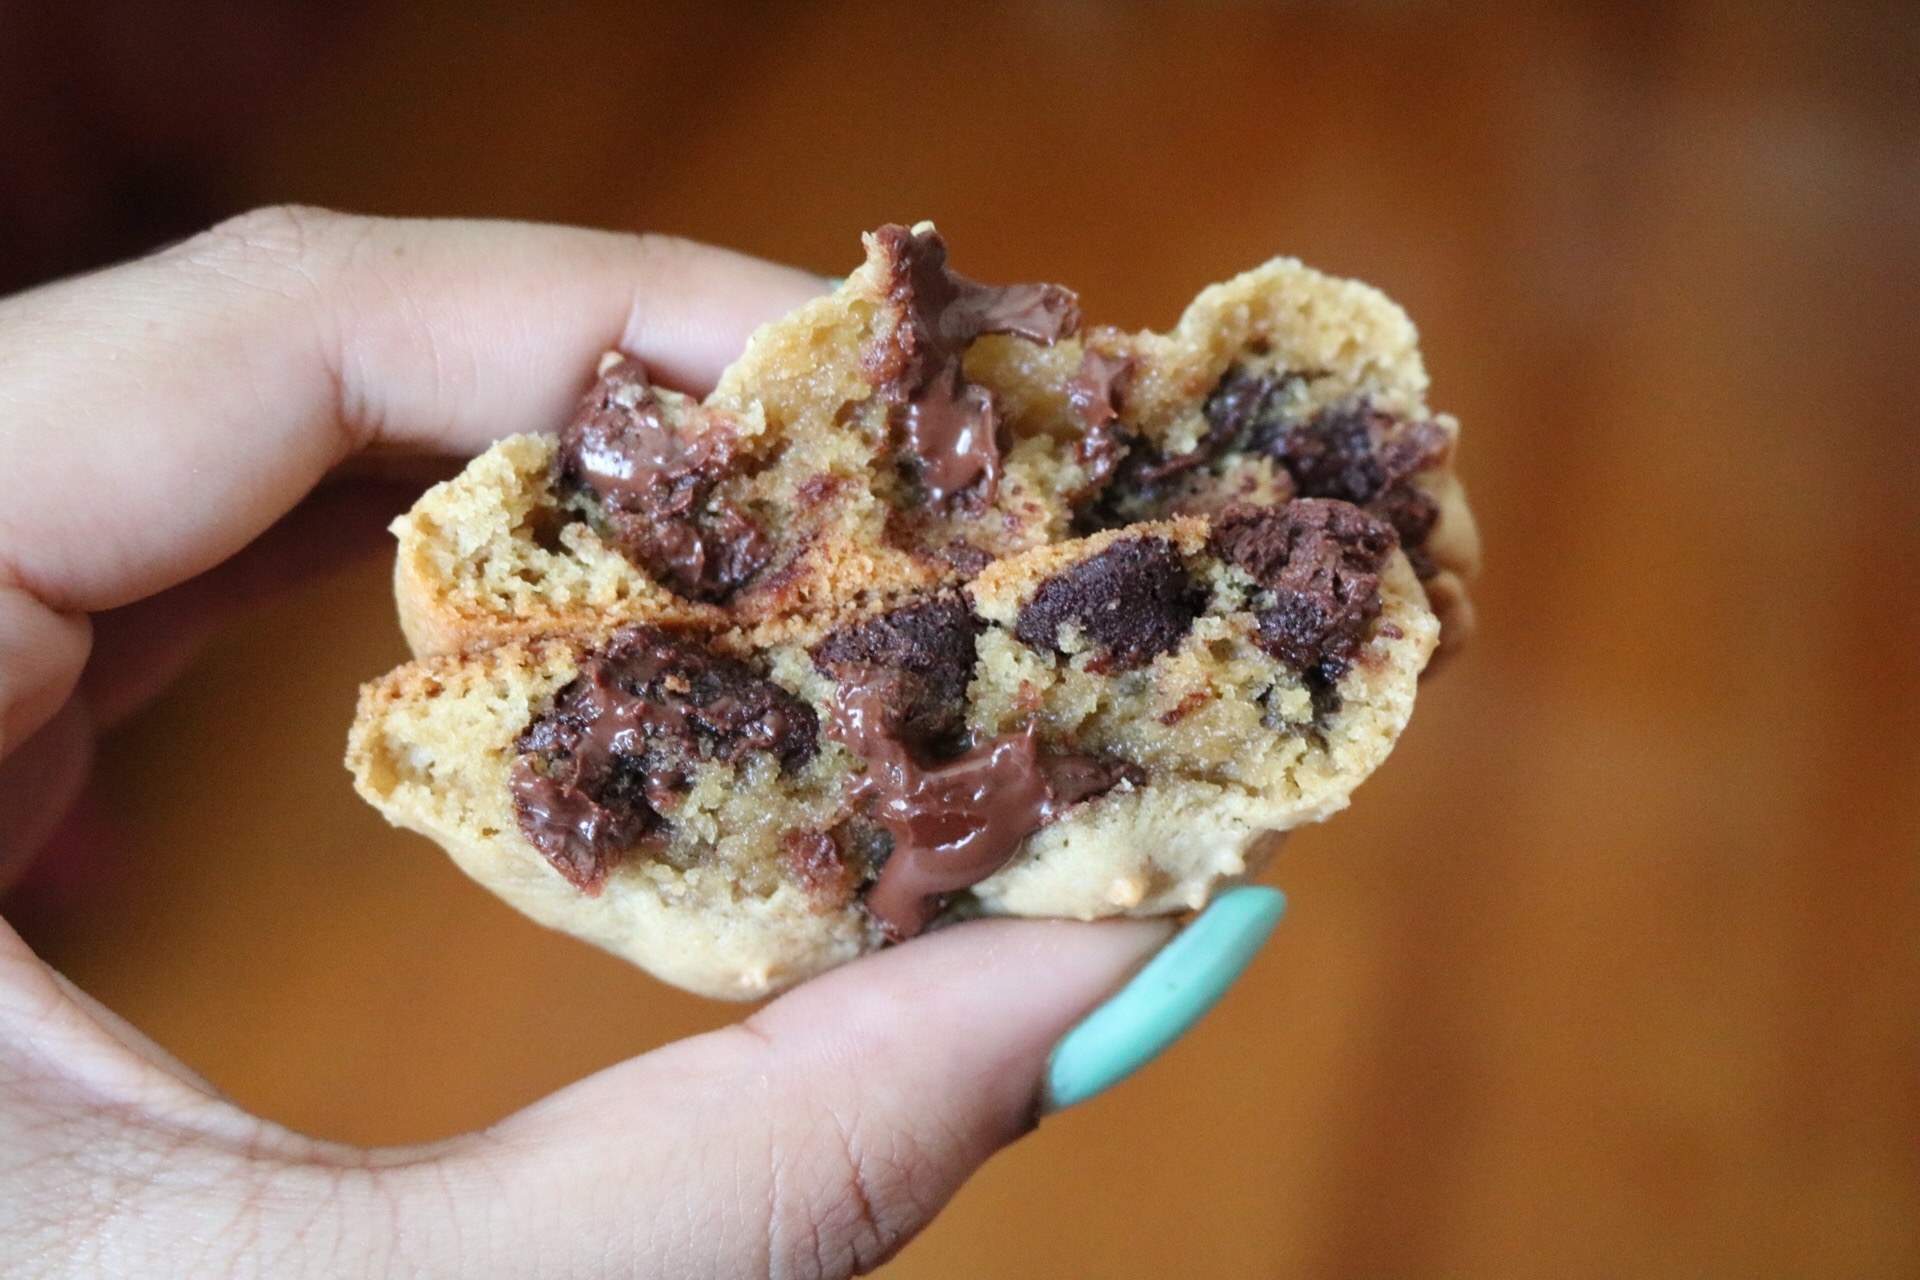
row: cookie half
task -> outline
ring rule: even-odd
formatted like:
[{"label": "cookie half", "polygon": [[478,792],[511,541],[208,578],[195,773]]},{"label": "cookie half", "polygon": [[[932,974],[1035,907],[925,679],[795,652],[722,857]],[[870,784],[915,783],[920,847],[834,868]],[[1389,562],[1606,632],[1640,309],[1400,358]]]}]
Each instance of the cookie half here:
[{"label": "cookie half", "polygon": [[866,236],[867,260],[840,289],[759,330],[704,403],[649,384],[639,365],[610,354],[575,417],[556,435],[505,439],[397,522],[396,596],[416,653],[445,652],[567,625],[568,619],[688,619],[713,612],[747,625],[883,605],[970,580],[995,559],[1088,532],[1241,502],[1325,496],[1354,502],[1394,522],[1455,648],[1472,628],[1465,587],[1477,570],[1478,536],[1452,465],[1459,427],[1425,407],[1427,380],[1411,321],[1381,292],[1280,258],[1202,293],[1169,334],[1081,327],[1075,295],[1054,285],[981,286],[950,271],[940,236],[926,224]]}]

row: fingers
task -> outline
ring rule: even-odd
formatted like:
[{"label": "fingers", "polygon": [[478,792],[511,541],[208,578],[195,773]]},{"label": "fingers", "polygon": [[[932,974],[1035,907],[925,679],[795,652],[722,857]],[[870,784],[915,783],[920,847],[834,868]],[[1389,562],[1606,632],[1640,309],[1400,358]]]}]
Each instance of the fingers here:
[{"label": "fingers", "polygon": [[820,281],[803,273],[681,241],[509,223],[392,221],[282,208],[244,216],[158,256],[36,291],[0,305],[0,581],[26,587],[56,611],[111,608],[188,578],[232,554],[293,505],[330,467],[364,444],[465,454],[506,433],[552,428],[585,384],[594,357],[609,346],[628,348],[666,379],[697,388],[710,381],[754,326],[819,292]]},{"label": "fingers", "polygon": [[1123,981],[1171,932],[1166,922],[982,921],[945,930],[831,973],[778,1000],[738,1027],[685,1041],[608,1070],[529,1109],[429,1165],[396,1172],[391,1184],[411,1236],[432,1249],[451,1237],[485,1249],[463,1260],[466,1274],[741,1276],[746,1275],[846,1276],[876,1267],[925,1224],[981,1162],[1033,1126],[1047,1053],[1069,1027]]}]

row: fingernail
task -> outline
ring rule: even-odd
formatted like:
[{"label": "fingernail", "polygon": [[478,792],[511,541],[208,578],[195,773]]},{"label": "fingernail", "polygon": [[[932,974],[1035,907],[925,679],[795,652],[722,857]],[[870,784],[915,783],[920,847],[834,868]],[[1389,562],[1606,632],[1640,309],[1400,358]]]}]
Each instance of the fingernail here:
[{"label": "fingernail", "polygon": [[1161,951],[1121,990],[1070,1031],[1055,1048],[1049,1060],[1043,1110],[1050,1113],[1084,1102],[1132,1075],[1192,1028],[1220,999],[1257,954],[1274,929],[1285,907],[1283,893],[1265,886],[1239,886],[1220,895]]}]

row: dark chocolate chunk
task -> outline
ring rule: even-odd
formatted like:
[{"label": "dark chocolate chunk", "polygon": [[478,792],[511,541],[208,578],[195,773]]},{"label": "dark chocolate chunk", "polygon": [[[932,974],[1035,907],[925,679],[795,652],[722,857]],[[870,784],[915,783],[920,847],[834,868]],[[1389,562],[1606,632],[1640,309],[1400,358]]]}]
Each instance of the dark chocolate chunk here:
[{"label": "dark chocolate chunk", "polygon": [[1182,457],[1210,461],[1231,449],[1248,449],[1270,428],[1279,410],[1276,402],[1280,392],[1290,384],[1302,381],[1304,376],[1297,372],[1257,374],[1237,365],[1228,369],[1203,405],[1203,415],[1209,426],[1195,451]]},{"label": "dark chocolate chunk", "polygon": [[702,760],[736,761],[752,751],[770,754],[788,771],[801,767],[818,750],[818,717],[805,703],[736,662],[651,627],[634,627],[617,634],[605,649],[581,658],[578,674],[517,740],[511,785],[521,831],[574,885],[589,893],[597,892],[615,861],[638,841],[663,827]]},{"label": "dark chocolate chunk", "polygon": [[1076,623],[1082,636],[1100,651],[1090,670],[1134,669],[1177,647],[1190,629],[1204,598],[1172,545],[1164,538],[1152,536],[1122,540],[1046,579],[1019,613],[1014,634],[1031,649],[1057,651],[1061,626]]},{"label": "dark chocolate chunk", "polygon": [[1440,513],[1432,496],[1410,483],[1411,477],[1443,463],[1451,441],[1439,424],[1421,421],[1410,422],[1374,408],[1365,398],[1327,407],[1305,422],[1272,433],[1264,446],[1287,470],[1302,496],[1338,499],[1360,505],[1393,525],[1421,577],[1431,576],[1432,565],[1421,549]]},{"label": "dark chocolate chunk", "polygon": [[1192,451],[1171,457],[1143,455],[1133,475],[1134,483],[1148,489],[1184,472],[1216,462],[1227,453],[1252,447],[1269,428],[1277,411],[1276,402],[1282,389],[1304,377],[1299,373],[1255,374],[1237,366],[1230,368],[1203,404],[1202,414],[1208,425]]},{"label": "dark chocolate chunk", "polygon": [[965,493],[986,504],[994,499],[1001,464],[998,409],[989,390],[966,383],[960,362],[968,346],[981,334],[1009,334],[1048,345],[1078,330],[1078,301],[1070,291],[1050,283],[988,287],[949,270],[945,242],[935,231],[917,233],[898,225],[887,225],[874,232],[888,263],[887,292],[897,320],[888,338],[867,353],[867,365],[878,392],[893,406],[894,422],[902,434],[916,480],[932,505],[946,505]]},{"label": "dark chocolate chunk", "polygon": [[855,681],[887,691],[887,732],[906,741],[918,751],[936,756],[953,752],[965,734],[965,699],[975,663],[975,641],[985,626],[958,595],[941,596],[837,629],[813,648],[812,655],[818,669],[842,682]]},{"label": "dark chocolate chunk", "polygon": [[737,437],[724,423],[712,422],[689,443],[669,422],[664,407],[636,361],[620,361],[600,378],[573,419],[560,430],[559,479],[562,488],[591,493],[607,526],[626,553],[660,581],[683,596],[706,601],[724,600],[753,578],[771,558],[772,546],[757,522],[714,490],[737,466]]},{"label": "dark chocolate chunk", "polygon": [[1030,834],[1063,815],[1070,806],[1141,775],[1126,763],[1040,748],[1034,728],[1000,735],[942,763],[927,763],[890,727],[896,722],[896,688],[886,679],[856,678],[840,682],[827,730],[867,762],[867,769],[850,784],[847,798],[892,835],[892,849],[865,901],[888,937],[898,941],[919,932],[953,893],[981,882],[1004,866]]},{"label": "dark chocolate chunk", "polygon": [[963,578],[970,580],[984,570],[993,560],[991,553],[963,539],[955,539],[933,553],[933,558],[947,566]]},{"label": "dark chocolate chunk", "polygon": [[1380,613],[1379,569],[1398,541],[1394,527],[1349,503],[1331,499],[1300,499],[1279,507],[1231,506],[1213,522],[1212,543],[1217,552],[1271,594],[1271,602],[1257,610],[1260,646],[1295,670],[1330,683],[1344,675],[1369,626]]},{"label": "dark chocolate chunk", "polygon": [[1396,483],[1383,490],[1365,509],[1393,525],[1417,575],[1423,581],[1433,576],[1438,569],[1424,545],[1439,517],[1439,504],[1430,494],[1412,484]]},{"label": "dark chocolate chunk", "polygon": [[1382,436],[1394,420],[1361,401],[1326,408],[1305,422],[1278,432],[1268,447],[1294,479],[1303,496],[1339,499],[1357,505],[1369,504],[1387,484],[1375,451],[1376,436]]}]

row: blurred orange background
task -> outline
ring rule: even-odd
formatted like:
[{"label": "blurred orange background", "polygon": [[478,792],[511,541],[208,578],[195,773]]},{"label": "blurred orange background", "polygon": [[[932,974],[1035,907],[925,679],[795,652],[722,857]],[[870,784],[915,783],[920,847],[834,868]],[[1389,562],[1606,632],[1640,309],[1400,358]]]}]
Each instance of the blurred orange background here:
[{"label": "blurred orange background", "polygon": [[[1153,1068],[1000,1156],[885,1274],[902,1277],[1894,1276],[1920,1274],[1920,6],[1882,5],[1001,4],[193,3],[141,7],[90,1],[0,12],[0,280],[9,288],[130,252],[247,205],[295,199],[376,213],[493,215],[677,232],[837,274],[856,264],[863,227],[934,217],[969,275],[1068,282],[1096,321],[1164,327],[1196,289],[1282,251],[1385,287],[1421,324],[1437,405],[1464,421],[1463,466],[1489,545],[1476,646],[1423,693],[1413,729],[1347,815],[1295,837],[1271,874],[1293,906],[1270,948],[1216,1013]],[[181,684],[112,740],[86,803],[7,910],[42,955],[248,1106],[305,1132],[363,1143],[413,1142],[481,1125],[607,1063],[735,1017],[522,920],[357,801],[338,762],[356,686],[404,656],[380,563],[271,605],[218,640]]]}]

